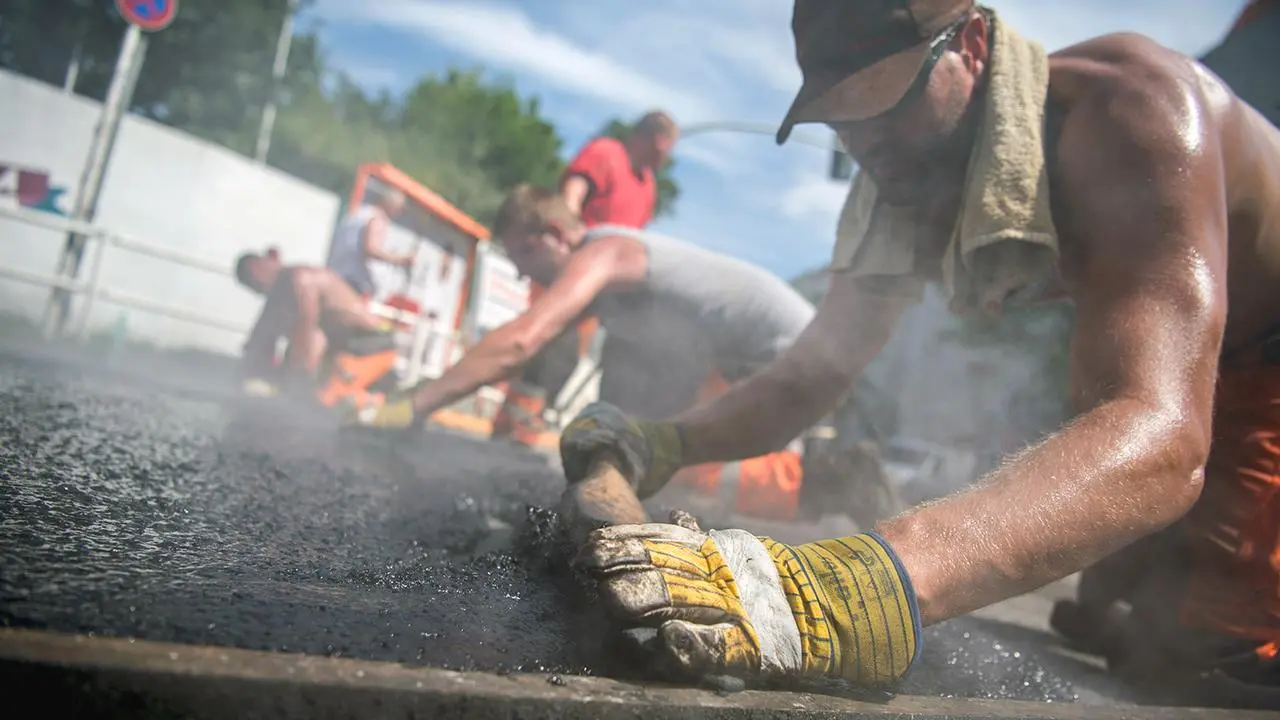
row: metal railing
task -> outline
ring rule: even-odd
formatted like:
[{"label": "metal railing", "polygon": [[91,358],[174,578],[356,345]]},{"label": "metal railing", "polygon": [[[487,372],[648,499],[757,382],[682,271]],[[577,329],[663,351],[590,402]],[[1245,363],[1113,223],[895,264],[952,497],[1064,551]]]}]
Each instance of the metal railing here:
[{"label": "metal railing", "polygon": [[[226,277],[234,274],[225,262],[216,262],[148,243],[87,223],[48,213],[22,208],[0,207],[0,218],[14,221],[62,234],[72,233],[82,236],[94,245],[86,279],[78,281],[59,276],[0,266],[0,278],[51,288],[61,288],[71,293],[84,295],[73,334],[80,339],[87,337],[92,309],[97,302],[104,301],[150,313],[223,330],[242,336],[249,334],[252,325],[232,321],[159,302],[131,293],[103,286],[101,275],[103,261],[108,246]],[[449,334],[441,332],[424,316],[373,302],[369,309],[381,317],[410,326],[414,335],[411,347],[421,350],[430,342],[448,338]],[[421,371],[421,356],[416,354],[410,358],[408,381],[414,382]]]}]

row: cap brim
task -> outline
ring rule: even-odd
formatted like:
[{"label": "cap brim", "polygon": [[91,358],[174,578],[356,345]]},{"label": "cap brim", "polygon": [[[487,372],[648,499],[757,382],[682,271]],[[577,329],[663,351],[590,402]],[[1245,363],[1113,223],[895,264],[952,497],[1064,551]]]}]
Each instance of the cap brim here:
[{"label": "cap brim", "polygon": [[854,74],[840,79],[834,83],[808,84],[802,87],[778,131],[776,138],[777,144],[784,144],[795,124],[821,122],[847,122],[867,119],[887,112],[900,102],[923,67],[930,49],[927,41],[916,46],[887,57]]}]

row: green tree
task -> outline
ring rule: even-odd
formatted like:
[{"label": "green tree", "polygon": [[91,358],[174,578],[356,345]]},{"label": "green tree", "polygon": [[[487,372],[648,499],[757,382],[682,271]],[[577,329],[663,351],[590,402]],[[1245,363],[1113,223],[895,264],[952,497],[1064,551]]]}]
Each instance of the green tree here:
[{"label": "green tree", "polygon": [[[487,81],[480,70],[454,70],[423,78],[402,96],[372,95],[348,78],[327,68],[323,49],[314,34],[302,32],[293,37],[268,163],[345,196],[359,164],[389,161],[481,221],[488,222],[509,188],[522,181],[554,186],[562,171],[561,140],[555,127],[541,116],[537,98],[521,98],[510,85]],[[289,0],[183,0],[176,21],[164,31],[148,34],[148,49],[130,110],[245,154],[253,152],[263,108],[272,91],[272,63]],[[100,100],[105,96],[126,27],[110,0],[0,0],[0,67],[61,86],[73,57],[78,51],[81,60],[76,92]],[[304,11],[314,0],[301,0]]]},{"label": "green tree", "polygon": [[291,173],[342,192],[349,186],[355,166],[364,162],[391,162],[478,219],[487,223],[510,188],[523,181],[553,186],[564,168],[559,153],[562,142],[554,126],[540,116],[536,99],[522,99],[507,85],[486,83],[479,71],[450,70],[442,75],[424,77],[400,99],[368,97],[355,83],[339,75],[328,92],[316,87],[295,96],[282,111],[270,161]]},{"label": "green tree", "polygon": [[[674,177],[675,158],[666,165],[656,175],[657,195],[654,213],[655,218],[661,216],[674,214],[676,210],[676,203],[680,194],[680,189]],[[629,136],[633,124],[616,118],[607,122],[596,135],[603,136],[624,140]]]},{"label": "green tree", "polygon": [[[280,28],[287,10],[288,0],[183,0],[174,23],[163,31],[148,34],[146,57],[132,98],[132,111],[246,153],[252,151],[262,111],[272,87],[271,69]],[[99,100],[105,96],[127,26],[110,0],[0,0],[0,66],[52,84],[62,85],[73,57],[81,59],[75,92]],[[316,37],[303,33],[295,35],[284,85],[287,94],[319,83],[323,65]],[[305,9],[312,0],[302,0]]]}]

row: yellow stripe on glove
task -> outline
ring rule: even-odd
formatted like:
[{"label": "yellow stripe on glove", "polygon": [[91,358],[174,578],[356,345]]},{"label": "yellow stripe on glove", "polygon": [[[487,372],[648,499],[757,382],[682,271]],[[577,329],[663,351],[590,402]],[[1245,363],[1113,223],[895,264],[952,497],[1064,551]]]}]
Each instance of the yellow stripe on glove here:
[{"label": "yellow stripe on glove", "polygon": [[857,683],[877,684],[894,680],[905,674],[917,655],[919,628],[918,613],[904,573],[882,540],[870,533],[826,540],[790,547],[767,538],[760,538],[780,568],[779,577],[794,613],[804,647],[805,675],[839,677]]},{"label": "yellow stripe on glove", "polygon": [[899,680],[913,664],[919,649],[920,622],[909,580],[887,544],[871,533],[792,546],[734,530],[705,533],[684,517],[679,523],[617,526],[593,532],[579,556],[579,564],[596,579],[602,601],[626,625],[658,628],[658,654],[668,667],[685,676],[732,675],[748,678],[764,675],[802,677],[838,677],[863,685],[882,685]]}]

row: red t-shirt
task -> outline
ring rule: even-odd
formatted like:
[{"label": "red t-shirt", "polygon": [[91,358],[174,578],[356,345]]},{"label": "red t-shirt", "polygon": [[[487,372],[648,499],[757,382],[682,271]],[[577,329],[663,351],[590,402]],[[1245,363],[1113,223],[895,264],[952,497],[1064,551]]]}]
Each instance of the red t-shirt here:
[{"label": "red t-shirt", "polygon": [[612,138],[600,137],[589,141],[568,166],[564,178],[577,175],[587,178],[590,187],[581,212],[582,219],[588,227],[604,224],[614,224],[641,229],[651,221],[656,200],[656,184],[652,171],[646,167],[639,176],[633,169],[623,142]]}]

